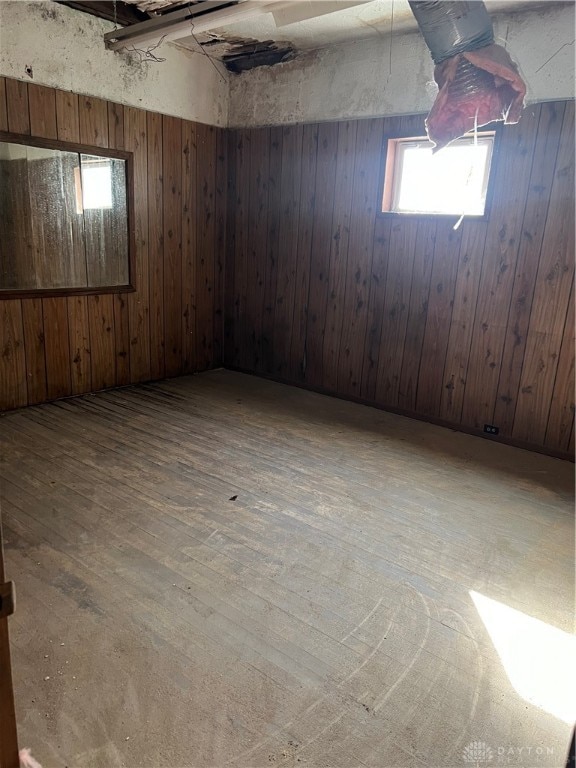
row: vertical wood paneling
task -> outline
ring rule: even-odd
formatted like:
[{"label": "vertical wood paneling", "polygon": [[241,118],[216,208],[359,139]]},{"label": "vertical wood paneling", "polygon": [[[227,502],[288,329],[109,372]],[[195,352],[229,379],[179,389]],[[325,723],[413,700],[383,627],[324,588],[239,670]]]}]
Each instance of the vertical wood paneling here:
[{"label": "vertical wood paneling", "polygon": [[136,287],[136,292],[128,294],[128,302],[130,337],[130,377],[132,382],[143,381],[154,377],[151,371],[151,356],[150,285],[152,278],[149,265],[148,244],[148,175],[147,152],[147,120],[145,112],[132,108],[124,107],[124,134],[125,148],[133,153],[134,181],[135,264],[134,282]]},{"label": "vertical wood paneling", "polygon": [[243,356],[250,361],[250,368],[259,372],[263,370],[262,362],[263,354],[263,317],[261,297],[265,295],[265,286],[267,262],[267,220],[269,185],[270,141],[270,128],[254,130],[251,143],[248,234],[250,244],[247,268],[247,321],[252,331],[249,337],[245,335]]},{"label": "vertical wood paneling", "polygon": [[[312,124],[303,126],[302,137],[302,158],[300,182],[300,205],[298,213],[298,236],[295,295],[289,369],[288,375],[297,381],[304,381],[306,377],[306,337],[310,283],[312,237],[315,216],[316,196],[315,184],[318,148],[318,125]],[[276,254],[271,249],[269,261],[274,262]],[[275,183],[280,188],[280,177]]]},{"label": "vertical wood paneling", "polygon": [[291,365],[290,354],[291,334],[293,325],[295,298],[297,286],[298,246],[298,213],[300,206],[303,131],[301,126],[284,127],[282,133],[282,174],[280,182],[280,215],[276,273],[276,293],[274,309],[273,343],[274,369],[278,375],[286,375]]},{"label": "vertical wood paneling", "polygon": [[6,82],[4,77],[0,77],[0,130],[8,131],[8,117],[7,113],[6,92]]},{"label": "vertical wood paneling", "polygon": [[11,79],[5,79],[6,89],[8,130],[15,133],[26,134],[30,134],[30,116],[28,102],[28,85],[24,82]]},{"label": "vertical wood paneling", "polygon": [[349,395],[360,396],[363,346],[358,344],[356,339],[365,337],[366,333],[370,273],[372,268],[373,232],[376,217],[383,137],[383,120],[363,120],[358,125],[355,150],[354,180],[352,187],[352,204],[345,290],[342,311],[343,323],[339,341],[339,363],[337,371],[337,390]]},{"label": "vertical wood paneling", "polygon": [[316,169],[314,218],[312,233],[311,259],[306,340],[306,383],[319,387],[323,379],[323,350],[325,319],[328,297],[329,263],[331,246],[332,216],[334,206],[338,133],[338,125],[333,122],[319,125],[318,132],[318,151]]},{"label": "vertical wood paneling", "polygon": [[416,410],[420,413],[431,416],[439,416],[442,391],[443,375],[450,329],[457,271],[461,241],[462,228],[455,231],[451,222],[440,222],[437,228],[434,252],[434,258],[427,309],[427,319],[421,358],[416,403]]},{"label": "vertical wood paneling", "polygon": [[55,91],[51,88],[31,83],[28,86],[28,90],[30,117],[30,130],[32,135],[42,137],[56,139],[57,135],[56,112]]},{"label": "vertical wood paneling", "polygon": [[[281,218],[281,193],[283,138],[283,127],[270,128],[270,141],[268,187],[268,207],[266,241],[266,252],[264,268],[264,285],[262,293],[262,318],[261,341],[261,370],[266,373],[272,373],[274,366],[274,340],[275,312],[277,281],[277,267]],[[229,279],[234,279],[232,273]]]},{"label": "vertical wood paneling", "polygon": [[486,221],[464,221],[457,273],[453,308],[446,355],[440,410],[441,419],[458,424],[461,417],[473,328],[476,310],[478,289],[482,263],[476,254],[483,253],[487,226]]},{"label": "vertical wood paneling", "polygon": [[182,225],[182,332],[183,366],[185,372],[193,372],[196,368],[196,270],[197,250],[196,227],[197,194],[196,175],[197,154],[196,135],[196,128],[194,124],[188,121],[182,121],[182,208],[183,212]]},{"label": "vertical wood paneling", "polygon": [[215,159],[216,163],[215,176],[215,198],[214,202],[215,218],[214,288],[212,293],[213,299],[213,351],[212,366],[217,367],[222,365],[223,358],[224,286],[224,269],[227,247],[227,205],[228,160],[227,145],[227,133],[225,129],[215,128]]},{"label": "vertical wood paneling", "polygon": [[532,167],[517,259],[496,402],[493,420],[506,435],[512,433],[518,388],[524,360],[528,327],[532,306],[532,301],[550,200],[550,195],[565,108],[564,103],[547,103],[541,105],[538,135]]},{"label": "vertical wood paneling", "polygon": [[384,297],[376,389],[376,398],[378,402],[393,406],[397,405],[404,345],[406,335],[415,246],[418,224],[416,220],[405,220],[392,223],[391,229],[386,281],[384,289]]},{"label": "vertical wood paneling", "polygon": [[535,146],[540,109],[538,105],[526,111],[518,125],[510,126],[502,133],[494,177],[494,193],[484,251],[483,260],[471,346],[462,417],[465,424],[481,429],[485,423],[492,423],[510,301],[524,209]]},{"label": "vertical wood paneling", "polygon": [[196,316],[196,340],[198,367],[200,371],[213,367],[214,345],[214,270],[216,237],[215,228],[215,196],[216,177],[215,173],[216,133],[213,126],[197,124],[197,174],[196,178],[197,190],[197,266],[196,281],[197,293]]},{"label": "vertical wood paneling", "polygon": [[229,360],[232,365],[241,366],[243,359],[240,352],[244,347],[243,338],[247,330],[245,321],[247,281],[248,243],[248,231],[251,131],[238,131],[235,146],[235,202],[234,207],[235,221],[234,258],[232,268],[227,268],[227,272],[234,274],[234,286],[232,291],[233,305],[231,309],[232,326],[231,335],[231,347],[232,353]]},{"label": "vertical wood paneling", "polygon": [[181,120],[163,115],[162,127],[163,163],[163,242],[164,293],[163,297],[165,338],[165,372],[167,376],[175,376],[180,372],[182,361],[182,298],[181,294],[182,262],[182,142]]},{"label": "vertical wood paneling", "polygon": [[61,141],[80,142],[79,107],[79,97],[73,93],[56,90],[55,93],[57,128],[57,136]]},{"label": "vertical wood paneling", "polygon": [[88,312],[87,296],[75,296],[67,299],[68,328],[71,371],[71,394],[78,394],[91,391],[92,387],[90,352],[90,326]]},{"label": "vertical wood paneling", "polygon": [[47,298],[42,300],[43,318],[46,358],[47,396],[49,400],[60,398],[70,394],[72,390],[68,311],[66,302],[59,298]]},{"label": "vertical wood paneling", "polygon": [[103,295],[89,296],[88,312],[91,346],[91,388],[96,391],[114,386],[116,382],[115,349],[114,301],[112,295]]},{"label": "vertical wood paneling", "polygon": [[18,300],[5,300],[0,303],[0,387],[3,408],[17,408],[27,404],[26,366],[21,304]]},{"label": "vertical wood paneling", "polygon": [[367,331],[364,342],[364,356],[362,368],[362,374],[361,397],[369,401],[375,401],[381,337],[388,264],[390,250],[391,218],[378,218],[375,223],[368,309]]},{"label": "vertical wood paneling", "polygon": [[542,249],[536,282],[514,422],[513,435],[518,439],[531,443],[540,444],[544,441],[553,393],[563,334],[566,329],[566,321],[574,274],[575,233],[574,222],[574,102],[566,105],[550,198],[550,203],[544,237],[546,247]]},{"label": "vertical wood paneling", "polygon": [[[13,300],[0,300],[3,324],[0,333],[0,410],[93,390],[198,370],[198,342],[195,319],[198,309],[202,317],[203,368],[216,363],[221,355],[221,326],[225,238],[220,233],[230,219],[227,200],[228,133],[204,126],[202,169],[198,168],[196,149],[197,124],[166,117],[168,150],[164,164],[162,115],[10,79],[0,78],[0,129],[105,147],[125,148],[133,153],[135,253],[133,282],[136,290],[130,293]],[[164,350],[164,317],[172,346]],[[201,275],[204,287],[200,297],[196,296],[196,282]],[[164,231],[173,230],[172,242],[165,246]],[[198,244],[203,245],[204,265],[198,263]],[[154,304],[154,318],[150,317],[150,299]],[[79,240],[71,239],[72,247],[79,247]]]},{"label": "vertical wood paneling", "polygon": [[148,255],[150,287],[150,355],[151,375],[153,379],[162,379],[165,374],[165,337],[164,314],[164,237],[163,214],[163,147],[162,116],[155,113],[147,113],[147,160],[148,192]]},{"label": "vertical wood paneling", "polygon": [[344,315],[344,305],[349,255],[348,251],[351,216],[354,172],[356,149],[357,121],[347,121],[339,124],[338,134],[335,191],[333,210],[327,285],[328,295],[324,322],[322,374],[322,386],[329,391],[336,391],[338,387],[338,376],[340,345]]},{"label": "vertical wood paneling", "polygon": [[568,305],[568,310],[559,359],[549,417],[546,430],[545,445],[553,450],[568,450],[570,438],[574,423],[575,397],[574,386],[575,364],[575,322],[574,283]]},{"label": "vertical wood paneling", "polygon": [[108,114],[108,147],[119,149],[124,149],[124,110],[123,105],[110,102],[107,104]]},{"label": "vertical wood paneling", "polygon": [[43,309],[41,299],[31,299],[22,302],[22,315],[25,351],[28,403],[35,403],[42,402],[47,399],[46,355],[45,344]]},{"label": "vertical wood paneling", "polygon": [[226,251],[224,265],[224,295],[223,299],[224,321],[224,333],[223,362],[233,360],[235,355],[234,346],[234,331],[238,324],[234,322],[236,280],[235,275],[236,251],[236,221],[237,199],[237,178],[236,174],[238,161],[236,147],[238,140],[237,131],[226,131],[226,143],[228,174],[227,183],[226,216]]},{"label": "vertical wood paneling", "polygon": [[401,408],[411,411],[416,411],[416,400],[422,353],[422,347],[427,326],[427,318],[431,279],[437,231],[437,222],[424,220],[418,223],[415,247],[415,252],[412,275],[409,308],[398,394],[398,404]]},{"label": "vertical wood paneling", "polygon": [[79,121],[81,142],[91,145],[104,148],[108,146],[108,111],[107,104],[104,100],[93,97],[79,96]]},{"label": "vertical wood paneling", "polygon": [[[303,126],[300,158],[283,148],[283,161],[278,172],[276,129],[271,129],[269,146],[259,143],[246,152],[258,131],[235,131],[230,144],[235,174],[235,197],[230,201],[235,224],[235,248],[228,251],[227,288],[233,298],[229,334],[236,342],[224,363],[255,371],[260,327],[264,339],[273,326],[273,342],[262,363],[266,374],[481,432],[484,423],[495,423],[504,437],[552,451],[565,452],[573,445],[574,378],[573,325],[570,292],[574,273],[573,104],[563,102],[529,106],[518,125],[505,127],[498,138],[499,151],[493,161],[493,202],[485,220],[466,220],[454,231],[455,220],[383,216],[377,213],[382,152],[386,137],[423,134],[423,117],[415,116]],[[250,226],[250,190],[255,190],[264,153],[271,169],[268,208],[260,213],[268,220],[266,255],[262,257]],[[277,301],[274,317],[268,316],[268,279],[262,286],[250,276],[265,273],[271,267],[277,270]],[[302,180],[298,206],[286,206],[283,191],[291,187],[296,172]]]}]

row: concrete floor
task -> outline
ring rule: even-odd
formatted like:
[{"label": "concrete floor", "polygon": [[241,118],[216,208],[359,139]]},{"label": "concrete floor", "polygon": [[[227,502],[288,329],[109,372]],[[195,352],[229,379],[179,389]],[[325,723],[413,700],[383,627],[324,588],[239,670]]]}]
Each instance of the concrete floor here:
[{"label": "concrete floor", "polygon": [[574,597],[573,465],[372,409],[231,372],[215,372],[38,406],[5,415],[0,421],[0,474],[7,574],[18,586],[18,610],[10,622],[20,739],[46,767],[182,766],[200,768],[392,766],[563,765],[570,731],[571,703],[562,698],[570,674],[562,655],[570,650]]}]

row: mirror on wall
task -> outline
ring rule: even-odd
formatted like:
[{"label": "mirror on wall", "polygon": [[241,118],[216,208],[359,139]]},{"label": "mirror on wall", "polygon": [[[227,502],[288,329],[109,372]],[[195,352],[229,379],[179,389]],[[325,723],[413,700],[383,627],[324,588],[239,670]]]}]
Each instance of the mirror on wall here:
[{"label": "mirror on wall", "polygon": [[129,194],[131,181],[131,153],[85,147],[52,141],[44,141],[0,133],[0,296],[18,293],[98,293],[107,290],[131,289],[130,255],[131,251]]}]

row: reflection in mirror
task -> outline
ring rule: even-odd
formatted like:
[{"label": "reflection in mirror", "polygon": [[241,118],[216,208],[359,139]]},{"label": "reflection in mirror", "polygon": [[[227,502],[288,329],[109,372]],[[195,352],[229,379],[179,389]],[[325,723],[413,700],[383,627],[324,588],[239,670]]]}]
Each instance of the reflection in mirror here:
[{"label": "reflection in mirror", "polygon": [[0,291],[79,290],[110,288],[130,285],[126,159],[52,148],[0,141]]}]

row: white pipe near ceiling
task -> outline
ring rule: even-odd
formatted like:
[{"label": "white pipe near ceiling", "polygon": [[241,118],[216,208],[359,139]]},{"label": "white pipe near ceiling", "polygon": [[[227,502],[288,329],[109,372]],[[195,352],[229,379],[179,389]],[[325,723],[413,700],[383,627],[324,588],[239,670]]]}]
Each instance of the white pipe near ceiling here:
[{"label": "white pipe near ceiling", "polygon": [[215,29],[266,13],[272,13],[277,27],[283,26],[364,4],[371,0],[291,0],[241,0],[235,4],[219,7],[226,4],[224,0],[206,0],[188,8],[182,9],[117,30],[107,33],[104,37],[106,47],[113,50],[121,49],[127,45],[154,43],[161,38],[165,41],[173,41]]},{"label": "white pipe near ceiling", "polygon": [[[241,0],[236,5],[207,12],[197,16],[191,15],[183,20],[171,22],[168,14],[104,34],[104,39],[106,47],[112,50],[118,50],[128,45],[151,43],[157,42],[161,37],[166,42],[180,39],[205,32],[259,15],[282,9],[291,4],[288,0],[283,1],[273,0]],[[194,8],[200,8],[200,4]]]}]

